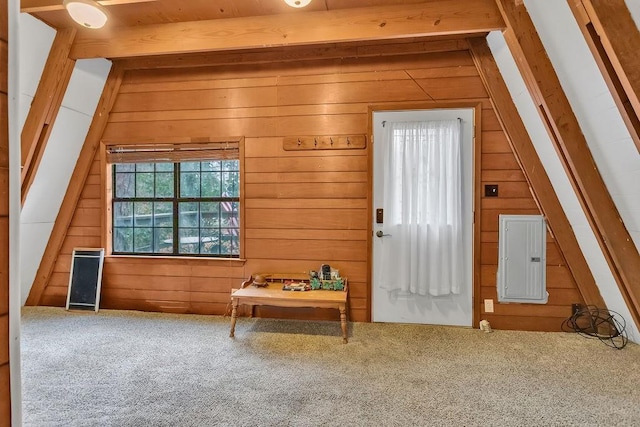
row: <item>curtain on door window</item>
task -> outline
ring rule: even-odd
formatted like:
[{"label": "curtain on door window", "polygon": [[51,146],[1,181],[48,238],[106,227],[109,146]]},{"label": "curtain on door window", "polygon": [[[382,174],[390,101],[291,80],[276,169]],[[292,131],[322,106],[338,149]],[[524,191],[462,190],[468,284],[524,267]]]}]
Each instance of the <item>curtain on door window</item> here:
[{"label": "curtain on door window", "polygon": [[385,128],[386,155],[384,169],[384,184],[385,233],[391,234],[382,241],[382,286],[390,290],[398,290],[414,294],[439,296],[460,292],[464,276],[462,215],[462,182],[460,120],[420,122],[387,122]]}]

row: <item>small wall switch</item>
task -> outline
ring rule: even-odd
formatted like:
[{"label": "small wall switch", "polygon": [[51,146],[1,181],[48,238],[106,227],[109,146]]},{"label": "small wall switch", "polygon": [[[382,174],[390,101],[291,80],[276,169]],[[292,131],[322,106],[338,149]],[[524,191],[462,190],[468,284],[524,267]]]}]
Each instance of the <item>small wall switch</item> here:
[{"label": "small wall switch", "polygon": [[498,185],[496,184],[487,184],[484,186],[485,192],[485,197],[498,197]]},{"label": "small wall switch", "polygon": [[494,303],[493,299],[485,299],[484,302],[484,309],[485,313],[493,313],[494,311]]}]

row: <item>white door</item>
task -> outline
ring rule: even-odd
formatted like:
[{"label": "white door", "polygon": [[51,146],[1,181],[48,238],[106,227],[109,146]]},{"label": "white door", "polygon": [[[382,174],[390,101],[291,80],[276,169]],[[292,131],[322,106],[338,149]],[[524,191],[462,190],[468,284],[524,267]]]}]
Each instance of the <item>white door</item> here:
[{"label": "white door", "polygon": [[[473,109],[441,109],[433,110],[391,111],[373,112],[374,137],[373,142],[374,155],[373,176],[373,219],[372,318],[374,322],[412,323],[467,326],[472,326],[472,312],[473,282],[472,278],[473,216]],[[389,269],[406,263],[397,261],[401,251],[394,249],[410,243],[409,240],[416,240],[417,234],[407,236],[407,233],[393,233],[398,229],[397,220],[391,221],[386,212],[378,212],[384,207],[385,192],[389,199],[389,191],[384,191],[385,169],[389,169],[388,152],[384,126],[389,126],[391,122],[430,121],[448,120],[460,118],[461,147],[461,195],[460,206],[462,217],[462,247],[459,253],[463,259],[453,273],[457,276],[459,285],[450,292],[429,289],[404,289],[388,285]],[[398,173],[387,170],[386,181],[390,182]],[[427,263],[422,263],[420,259],[412,259],[411,264],[423,264],[419,268],[428,269]],[[410,277],[410,273],[402,271],[398,276]],[[421,242],[412,242],[420,247]],[[419,185],[420,191],[427,190]],[[431,248],[430,253],[438,253]]]}]

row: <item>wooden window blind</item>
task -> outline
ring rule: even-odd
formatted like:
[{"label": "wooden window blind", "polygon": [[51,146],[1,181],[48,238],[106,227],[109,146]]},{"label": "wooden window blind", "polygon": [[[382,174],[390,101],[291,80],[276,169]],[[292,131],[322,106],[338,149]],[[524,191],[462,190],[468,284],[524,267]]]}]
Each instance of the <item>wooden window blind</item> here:
[{"label": "wooden window blind", "polygon": [[174,162],[194,160],[226,160],[239,158],[239,141],[224,141],[222,142],[194,143],[166,144],[146,144],[124,145],[115,145],[107,147],[106,159],[108,163],[167,162]]}]

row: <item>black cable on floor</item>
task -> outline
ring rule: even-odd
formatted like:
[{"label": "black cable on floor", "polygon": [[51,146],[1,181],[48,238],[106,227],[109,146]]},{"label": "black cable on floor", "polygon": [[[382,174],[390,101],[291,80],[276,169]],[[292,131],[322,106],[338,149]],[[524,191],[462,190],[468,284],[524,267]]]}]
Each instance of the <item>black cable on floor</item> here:
[{"label": "black cable on floor", "polygon": [[562,322],[562,330],[566,332],[575,332],[587,338],[596,338],[605,344],[616,349],[621,349],[625,347],[628,341],[626,330],[626,323],[623,317],[617,312],[592,306],[588,306],[576,310],[574,314]]}]

